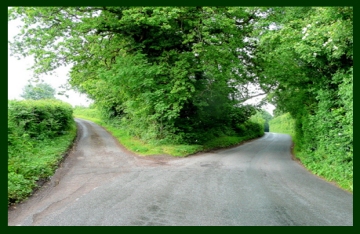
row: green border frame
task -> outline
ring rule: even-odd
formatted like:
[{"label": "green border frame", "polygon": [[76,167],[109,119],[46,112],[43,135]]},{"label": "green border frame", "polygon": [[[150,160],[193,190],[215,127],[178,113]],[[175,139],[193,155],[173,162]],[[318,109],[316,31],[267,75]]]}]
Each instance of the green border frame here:
[{"label": "green border frame", "polygon": [[[203,5],[242,6],[318,6],[355,6],[355,1],[346,0],[340,1],[311,1],[307,0],[299,2],[290,2],[277,0],[273,1],[259,0],[247,1],[225,0],[218,1],[210,0],[186,0],[174,2],[171,2],[163,0],[155,0],[147,1],[143,0],[127,1],[120,1],[118,2],[105,0],[100,2],[96,1],[72,1],[64,0],[55,5],[79,6],[77,5],[129,5],[133,6],[150,5],[157,6],[161,5],[166,6],[180,6]],[[10,1],[5,1],[4,13],[0,15],[3,17],[4,27],[2,28],[8,29],[7,23],[7,8],[10,6],[45,6],[46,2],[37,0],[33,1],[19,0],[14,0]],[[3,165],[2,176],[4,185],[3,188],[5,188],[7,181],[7,157],[3,157],[4,162]],[[1,86],[5,89],[4,92],[0,92],[1,97],[5,99],[8,93],[7,88],[8,81],[3,78],[5,84]],[[2,224],[9,229],[7,221],[8,214],[1,214]],[[3,55],[7,55],[7,50],[8,44],[6,36],[6,43],[4,38],[3,41],[4,47],[2,47]],[[4,202],[0,203],[4,206],[2,210],[6,210],[7,198],[4,190],[2,199]],[[0,148],[6,149],[5,155],[7,155],[7,146],[5,144],[7,136],[2,137],[4,145],[5,146]],[[18,231],[11,227],[11,233],[22,232],[27,231],[22,229]],[[354,206],[354,227],[356,222],[355,205]],[[7,64],[2,63],[3,69],[7,71]],[[0,102],[4,109],[7,102]],[[6,120],[4,120],[2,130],[6,129],[5,124]],[[354,83],[354,88],[357,88],[357,82]],[[50,232],[57,232],[53,228]],[[355,24],[354,32],[356,32],[356,24]],[[357,7],[354,7],[354,11],[356,11]],[[235,230],[232,226],[230,230]],[[159,228],[154,231],[159,231]],[[217,231],[221,231],[218,228]],[[356,172],[354,177],[356,177]]]}]

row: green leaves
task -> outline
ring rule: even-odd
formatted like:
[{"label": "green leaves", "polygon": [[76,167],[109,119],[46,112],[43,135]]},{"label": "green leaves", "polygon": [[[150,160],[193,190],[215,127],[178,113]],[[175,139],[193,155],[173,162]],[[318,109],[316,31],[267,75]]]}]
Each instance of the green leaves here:
[{"label": "green leaves", "polygon": [[8,134],[11,139],[26,135],[32,138],[40,139],[51,138],[63,134],[63,132],[68,130],[73,121],[72,116],[72,108],[69,104],[54,100],[32,100],[18,101],[14,100],[8,102]]},{"label": "green leaves", "polygon": [[13,100],[8,102],[8,203],[18,202],[26,198],[36,186],[36,181],[40,179],[45,179],[52,175],[57,164],[76,136],[76,127],[72,115],[72,108],[69,104],[56,100],[29,100],[19,101]]},{"label": "green leaves", "polygon": [[26,85],[23,89],[23,93],[20,95],[25,99],[39,100],[42,99],[55,99],[55,89],[50,86],[49,84],[43,83],[39,83],[35,85],[30,84]]},{"label": "green leaves", "polygon": [[[203,123],[210,128],[224,125],[224,129],[231,129],[234,123],[226,123],[227,115],[235,109],[236,102],[234,98],[238,91],[236,87],[249,81],[248,71],[245,64],[251,64],[251,59],[247,52],[251,50],[250,43],[245,40],[253,26],[251,21],[257,18],[253,11],[243,7],[47,7],[43,8],[29,7],[19,7],[11,10],[9,19],[23,18],[25,23],[22,32],[11,45],[14,54],[34,55],[36,62],[35,68],[36,73],[48,72],[61,65],[72,64],[70,84],[93,98],[107,117],[119,117],[138,137],[147,136],[163,137],[167,134],[175,134],[185,131],[199,131],[204,127]],[[184,128],[182,117],[191,118],[194,124],[191,128]]]},{"label": "green leaves", "polygon": [[[311,7],[309,8],[283,8],[275,9],[275,15],[269,15],[269,20],[275,22],[277,29],[267,31],[260,37],[260,42],[257,51],[257,63],[259,67],[259,76],[265,87],[269,88],[272,92],[271,101],[277,105],[277,109],[285,113],[289,112],[295,122],[295,126],[291,128],[295,137],[297,150],[305,163],[316,172],[329,178],[334,178],[341,183],[352,184],[352,163],[352,147],[353,141],[352,130],[353,104],[352,88],[353,44],[352,7]],[[344,172],[340,175],[335,175],[341,167]],[[276,12],[282,11],[281,18]],[[270,130],[272,127],[273,119],[270,123]]]}]

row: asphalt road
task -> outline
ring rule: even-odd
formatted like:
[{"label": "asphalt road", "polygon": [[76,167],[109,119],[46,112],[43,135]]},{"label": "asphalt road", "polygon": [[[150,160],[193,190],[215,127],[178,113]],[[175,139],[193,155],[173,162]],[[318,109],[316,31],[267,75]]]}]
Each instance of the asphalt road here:
[{"label": "asphalt road", "polygon": [[232,226],[262,226],[337,225],[353,225],[353,195],[313,175],[292,159],[290,154],[291,140],[289,136],[284,134],[267,133],[262,137],[234,148],[199,154],[185,158],[173,158],[165,156],[149,157],[145,158],[133,155],[120,146],[104,129],[91,122],[77,119],[80,130],[78,142],[51,180],[25,202],[9,209],[8,214],[8,226],[29,226],[33,225],[46,226],[101,226],[140,225],[149,226],[156,225],[197,226],[201,225]]}]

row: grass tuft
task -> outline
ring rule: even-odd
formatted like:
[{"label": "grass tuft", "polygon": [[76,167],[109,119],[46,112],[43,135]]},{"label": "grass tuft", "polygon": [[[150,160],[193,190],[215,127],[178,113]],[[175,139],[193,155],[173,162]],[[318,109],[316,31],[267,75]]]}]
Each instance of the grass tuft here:
[{"label": "grass tuft", "polygon": [[173,144],[164,144],[157,142],[146,142],[142,140],[132,136],[123,128],[114,122],[102,120],[100,113],[96,109],[82,108],[75,108],[74,115],[76,118],[80,118],[92,121],[108,130],[116,139],[130,151],[136,154],[141,156],[162,155],[168,155],[176,157],[185,157],[199,152],[222,148],[231,146],[236,145],[240,143],[249,139],[257,137],[257,136],[240,137],[232,136],[224,136],[216,138],[204,143],[203,145],[195,145]]}]

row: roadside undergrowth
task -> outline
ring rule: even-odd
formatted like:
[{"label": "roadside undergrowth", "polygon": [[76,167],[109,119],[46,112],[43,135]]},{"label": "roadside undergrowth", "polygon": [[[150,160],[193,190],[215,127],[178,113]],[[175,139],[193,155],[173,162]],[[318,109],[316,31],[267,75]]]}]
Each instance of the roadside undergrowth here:
[{"label": "roadside undergrowth", "polygon": [[216,138],[210,140],[200,145],[170,144],[166,144],[159,142],[152,142],[144,141],[138,138],[132,136],[119,124],[115,121],[106,121],[102,119],[100,113],[96,109],[88,108],[83,108],[79,107],[74,109],[74,117],[89,120],[103,127],[107,130],[126,148],[130,151],[136,154],[141,156],[162,155],[168,155],[176,157],[185,157],[196,153],[233,146],[250,139],[258,137],[259,136],[249,136],[245,137],[231,136],[223,136]]},{"label": "roadside undergrowth", "polygon": [[24,200],[33,193],[35,189],[39,187],[53,175],[56,169],[72,145],[76,137],[77,128],[72,116],[72,108],[70,105],[57,100],[40,100],[36,101],[30,100],[21,101],[13,100],[8,102],[8,205],[20,202]]},{"label": "roadside undergrowth", "polygon": [[[300,161],[302,165],[314,174],[330,182],[334,183],[338,186],[350,192],[353,192],[353,164],[352,155],[344,159],[344,153],[340,149],[340,144],[338,144],[339,149],[335,149],[331,151],[326,149],[330,147],[320,142],[317,147],[308,147],[309,143],[303,140],[305,139],[297,136],[295,131],[296,127],[294,119],[293,120],[288,113],[277,117],[270,121],[270,131],[273,132],[289,134],[292,138],[294,144],[293,155]],[[330,145],[335,144],[328,140],[327,144]]]},{"label": "roadside undergrowth", "polygon": [[72,127],[68,132],[68,134],[49,140],[35,141],[28,141],[23,145],[22,149],[17,149],[16,155],[9,155],[8,164],[8,204],[17,203],[23,201],[37,189],[41,185],[40,181],[46,181],[53,175],[59,164],[63,159],[67,152],[71,147],[76,137],[76,127],[74,122]]}]

